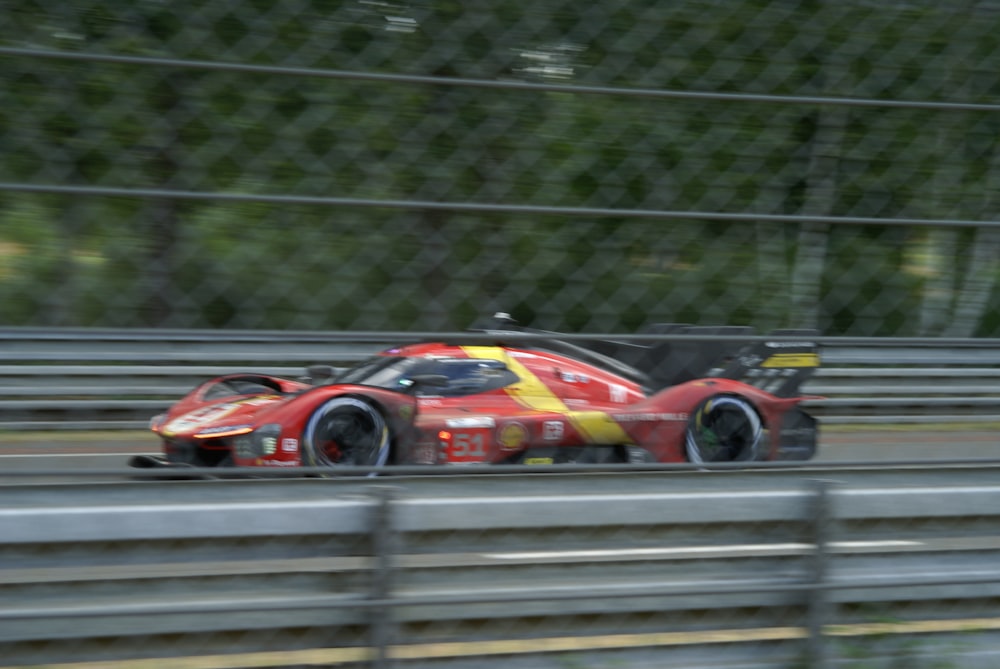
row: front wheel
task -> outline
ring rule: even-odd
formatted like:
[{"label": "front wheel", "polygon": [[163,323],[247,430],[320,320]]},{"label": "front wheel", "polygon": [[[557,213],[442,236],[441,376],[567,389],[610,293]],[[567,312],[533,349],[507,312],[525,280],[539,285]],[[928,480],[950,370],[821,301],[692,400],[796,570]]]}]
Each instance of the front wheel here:
[{"label": "front wheel", "polygon": [[686,434],[685,445],[687,457],[690,462],[698,464],[717,462],[748,461],[757,459],[763,430],[760,417],[750,403],[741,397],[725,395],[718,395],[704,400],[690,416]]},{"label": "front wheel", "polygon": [[311,415],[304,432],[304,456],[308,465],[325,467],[342,466],[375,467],[384,465],[388,462],[390,451],[390,436],[388,426],[382,413],[370,403],[356,397],[339,397],[327,401]]}]

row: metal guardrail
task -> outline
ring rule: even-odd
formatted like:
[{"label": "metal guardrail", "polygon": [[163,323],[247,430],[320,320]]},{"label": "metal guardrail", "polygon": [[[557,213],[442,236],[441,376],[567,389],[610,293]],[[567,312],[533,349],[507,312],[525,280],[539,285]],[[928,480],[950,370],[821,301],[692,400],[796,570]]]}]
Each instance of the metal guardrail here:
[{"label": "metal guardrail", "polygon": [[[263,331],[10,329],[0,329],[0,430],[37,430],[142,429],[152,415],[162,411],[196,384],[218,374],[250,370],[294,377],[302,375],[307,364],[320,363],[347,366],[395,343],[431,338],[434,333],[340,333]],[[802,390],[827,398],[808,402],[810,410],[826,424],[961,422],[1000,421],[1000,340],[840,339],[822,339],[822,367]]]},{"label": "metal guardrail", "polygon": [[882,483],[840,472],[835,483],[783,477],[763,485],[694,474],[637,473],[602,477],[581,488],[579,476],[443,476],[414,487],[405,479],[125,482],[75,486],[0,486],[0,656],[6,665],[93,661],[124,668],[137,659],[207,654],[215,667],[298,665],[499,667],[534,666],[723,666],[738,659],[741,667],[805,666],[824,669],[851,654],[850,643],[864,644],[866,661],[875,661],[901,635],[926,656],[945,651],[951,666],[973,666],[978,654],[1000,650],[995,602],[1000,593],[999,487],[994,464],[950,471],[922,469],[919,485],[908,484],[915,470],[887,471]]}]

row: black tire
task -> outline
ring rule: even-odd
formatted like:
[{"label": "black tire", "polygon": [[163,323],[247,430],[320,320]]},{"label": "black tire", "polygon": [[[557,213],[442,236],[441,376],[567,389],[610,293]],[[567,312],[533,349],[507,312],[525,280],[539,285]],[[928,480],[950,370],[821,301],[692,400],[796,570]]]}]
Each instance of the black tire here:
[{"label": "black tire", "polygon": [[685,435],[685,445],[687,457],[690,462],[698,464],[718,462],[751,461],[758,458],[763,431],[761,419],[752,405],[745,398],[729,395],[717,395],[704,400],[690,416]]},{"label": "black tire", "polygon": [[355,397],[336,397],[322,404],[310,417],[305,428],[303,441],[305,465],[319,467],[351,466],[374,467],[388,464],[390,453],[390,434],[387,422],[379,409],[370,403]]}]

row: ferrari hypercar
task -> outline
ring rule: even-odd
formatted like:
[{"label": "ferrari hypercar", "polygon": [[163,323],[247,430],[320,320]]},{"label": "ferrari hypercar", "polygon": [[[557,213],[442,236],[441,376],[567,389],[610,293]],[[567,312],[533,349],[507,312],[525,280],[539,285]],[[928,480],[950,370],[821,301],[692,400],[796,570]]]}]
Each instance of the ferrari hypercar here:
[{"label": "ferrari hypercar", "polygon": [[817,448],[818,422],[801,407],[800,386],[820,364],[815,332],[796,330],[776,331],[767,337],[738,340],[752,331],[741,327],[703,328],[670,324],[651,328],[646,339],[576,341],[552,333],[520,328],[502,313],[488,326],[475,329],[476,337],[409,344],[391,348],[343,372],[321,364],[309,368],[308,376],[295,379],[259,374],[231,374],[204,382],[149,424],[162,441],[163,453],[157,464],[202,467],[378,467],[389,465],[696,463],[810,459]]}]

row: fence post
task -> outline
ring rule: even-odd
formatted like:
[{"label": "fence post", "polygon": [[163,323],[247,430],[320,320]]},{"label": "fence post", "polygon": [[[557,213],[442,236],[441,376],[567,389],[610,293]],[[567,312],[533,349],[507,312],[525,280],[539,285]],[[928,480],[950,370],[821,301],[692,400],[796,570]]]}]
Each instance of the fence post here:
[{"label": "fence post", "polygon": [[[395,489],[388,486],[377,486],[373,491],[375,506],[373,511],[371,535],[374,564],[371,574],[370,599],[377,601],[386,601],[393,595],[394,559],[397,552],[395,531],[392,514],[392,504],[395,494]],[[391,604],[374,605],[370,611],[370,642],[374,652],[372,660],[372,669],[390,669],[393,661],[388,652],[394,640],[395,615]]]},{"label": "fence post", "polygon": [[829,622],[830,608],[828,597],[827,582],[829,563],[829,547],[831,528],[830,498],[829,494],[830,482],[823,480],[812,481],[813,492],[810,530],[811,540],[814,546],[811,583],[813,587],[810,593],[807,609],[808,632],[807,665],[812,669],[828,669],[829,664],[824,627]]}]

